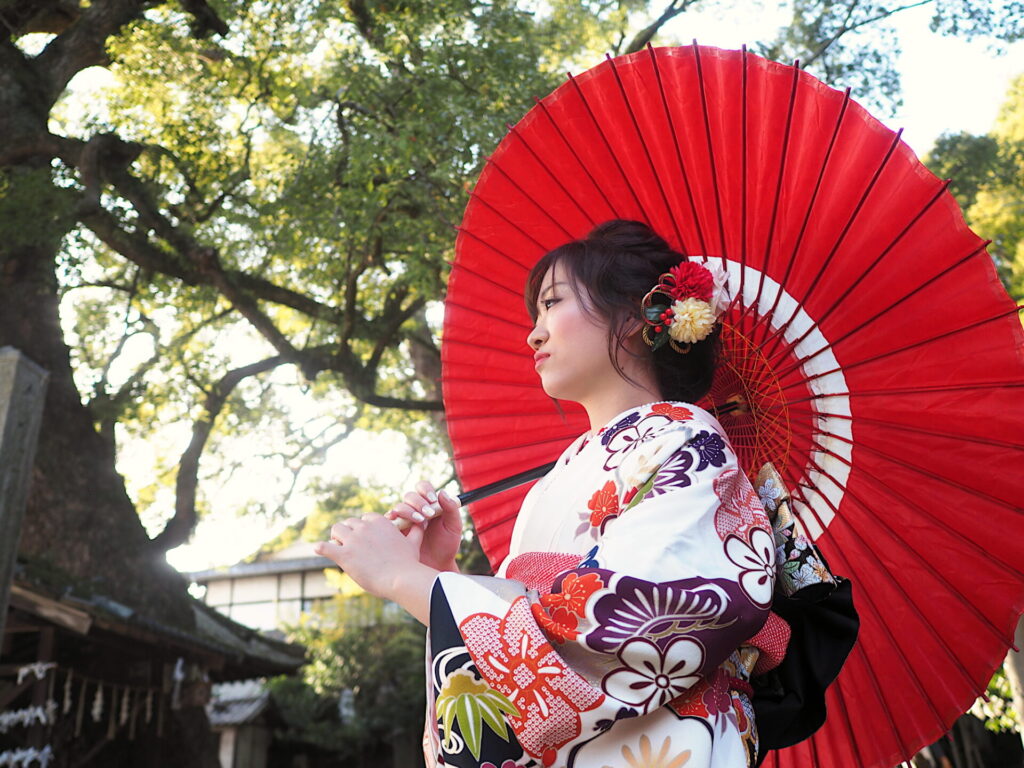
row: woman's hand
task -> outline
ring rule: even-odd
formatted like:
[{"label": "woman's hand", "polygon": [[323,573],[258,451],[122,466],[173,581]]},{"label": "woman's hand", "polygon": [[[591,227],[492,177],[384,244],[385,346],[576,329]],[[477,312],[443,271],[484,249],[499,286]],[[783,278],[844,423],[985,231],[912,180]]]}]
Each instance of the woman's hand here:
[{"label": "woman's hand", "polygon": [[428,481],[420,481],[413,490],[405,494],[404,501],[397,504],[385,514],[391,520],[406,520],[410,525],[407,532],[415,527],[424,529],[419,551],[420,562],[440,571],[458,571],[455,561],[462,539],[462,523],[459,504],[444,491],[438,493]]},{"label": "woman's hand", "polygon": [[394,524],[381,515],[369,514],[360,517],[348,518],[332,525],[330,542],[319,542],[314,550],[333,561],[367,592],[396,602],[426,624],[428,619],[429,592],[439,570],[419,562],[423,532],[419,526],[413,526],[406,535],[396,529]]}]

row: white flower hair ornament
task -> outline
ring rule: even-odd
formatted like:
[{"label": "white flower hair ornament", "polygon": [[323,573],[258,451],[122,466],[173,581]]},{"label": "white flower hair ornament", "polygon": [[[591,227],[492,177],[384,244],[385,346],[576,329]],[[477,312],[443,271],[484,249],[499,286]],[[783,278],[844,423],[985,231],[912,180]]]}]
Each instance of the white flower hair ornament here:
[{"label": "white flower hair ornament", "polygon": [[667,343],[677,352],[684,354],[690,351],[691,345],[707,338],[713,331],[731,302],[727,284],[728,276],[718,265],[685,260],[660,276],[658,284],[647,293],[641,303],[644,325],[642,333],[645,342],[655,351]]}]

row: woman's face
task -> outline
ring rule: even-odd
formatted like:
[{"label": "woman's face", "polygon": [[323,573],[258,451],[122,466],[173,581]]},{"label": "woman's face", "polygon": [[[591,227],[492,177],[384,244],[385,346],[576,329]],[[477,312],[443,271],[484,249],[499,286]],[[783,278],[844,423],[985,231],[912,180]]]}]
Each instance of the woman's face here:
[{"label": "woman's face", "polygon": [[608,354],[609,326],[598,317],[590,314],[578,298],[561,265],[557,264],[544,276],[537,300],[537,320],[526,341],[535,352],[535,366],[545,392],[554,398],[586,403],[612,386],[621,386],[622,379],[612,364]]}]

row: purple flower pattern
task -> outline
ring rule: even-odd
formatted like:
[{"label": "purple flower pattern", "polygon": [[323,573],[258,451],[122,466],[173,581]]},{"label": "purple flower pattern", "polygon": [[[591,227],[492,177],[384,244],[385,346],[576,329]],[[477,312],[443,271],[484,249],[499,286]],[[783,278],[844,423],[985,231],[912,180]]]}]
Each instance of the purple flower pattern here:
[{"label": "purple flower pattern", "polygon": [[693,438],[690,445],[698,453],[699,461],[696,471],[702,471],[709,466],[722,467],[726,461],[726,446],[724,440],[719,434],[706,431],[702,431]]},{"label": "purple flower pattern", "polygon": [[[585,641],[594,650],[605,653],[613,652],[632,638],[642,637],[657,643],[665,643],[674,636],[685,634],[700,638],[706,636],[737,644],[746,639],[728,628],[737,621],[736,608],[748,604],[738,599],[740,595],[735,583],[724,580],[694,578],[676,581],[657,583],[626,576],[616,579],[614,592],[603,594],[594,605],[595,627]],[[611,579],[611,572],[601,571],[607,584]]]}]

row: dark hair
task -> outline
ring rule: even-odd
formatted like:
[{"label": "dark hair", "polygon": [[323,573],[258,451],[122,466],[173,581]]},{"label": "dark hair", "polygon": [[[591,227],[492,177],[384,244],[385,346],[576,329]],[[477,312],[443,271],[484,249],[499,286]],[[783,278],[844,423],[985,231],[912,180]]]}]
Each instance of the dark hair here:
[{"label": "dark hair", "polygon": [[[585,238],[567,243],[545,254],[532,269],[528,277],[524,297],[531,317],[535,322],[538,313],[537,298],[545,275],[558,264],[562,266],[580,303],[609,324],[609,356],[615,368],[624,379],[629,380],[618,363],[617,352],[636,355],[624,344],[636,321],[641,319],[641,300],[658,282],[660,276],[686,257],[674,250],[646,224],[637,221],[613,220],[596,226]],[[693,344],[687,354],[680,354],[666,344],[652,354],[656,379],[663,398],[694,403],[704,397],[710,389],[718,359],[720,325],[703,341]],[[641,354],[651,354],[648,349]]]}]

